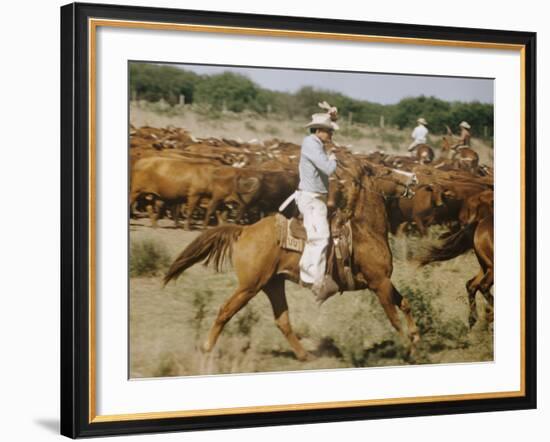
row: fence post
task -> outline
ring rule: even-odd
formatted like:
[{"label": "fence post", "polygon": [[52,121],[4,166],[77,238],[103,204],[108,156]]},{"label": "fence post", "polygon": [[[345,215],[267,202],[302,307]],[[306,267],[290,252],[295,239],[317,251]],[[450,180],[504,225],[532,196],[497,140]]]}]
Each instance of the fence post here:
[{"label": "fence post", "polygon": [[384,115],[380,115],[380,128],[384,128],[385,126],[385,122]]},{"label": "fence post", "polygon": [[352,126],[353,122],[353,112],[350,111],[348,114],[348,125],[351,126]]},{"label": "fence post", "polygon": [[180,94],[179,97],[179,104],[180,106],[184,106],[185,104],[185,96],[184,94]]}]

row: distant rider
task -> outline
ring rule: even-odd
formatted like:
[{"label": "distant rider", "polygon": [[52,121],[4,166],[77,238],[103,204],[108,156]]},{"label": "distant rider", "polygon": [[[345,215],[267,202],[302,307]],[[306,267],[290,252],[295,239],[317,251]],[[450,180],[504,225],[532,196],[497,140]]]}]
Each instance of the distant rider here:
[{"label": "distant rider", "polygon": [[418,145],[425,144],[427,143],[427,136],[429,132],[426,126],[428,125],[427,121],[422,117],[417,119],[417,125],[414,129],[411,135],[413,142],[409,146],[407,150],[414,156],[415,154],[415,150]]},{"label": "distant rider", "polygon": [[459,138],[457,142],[453,147],[454,149],[458,149],[464,147],[470,147],[471,145],[471,133],[470,131],[471,127],[468,122],[464,121],[462,121],[459,125],[460,129],[460,133]]}]

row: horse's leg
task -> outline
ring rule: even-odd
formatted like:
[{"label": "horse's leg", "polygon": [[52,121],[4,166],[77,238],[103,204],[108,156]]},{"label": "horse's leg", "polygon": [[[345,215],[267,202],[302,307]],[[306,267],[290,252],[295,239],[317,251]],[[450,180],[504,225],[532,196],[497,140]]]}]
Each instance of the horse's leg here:
[{"label": "horse's leg", "polygon": [[469,318],[469,327],[472,328],[478,320],[477,308],[476,299],[476,294],[479,289],[479,285],[485,275],[482,269],[480,269],[477,275],[471,279],[466,283],[466,289],[468,293],[469,309],[470,309]]},{"label": "horse's leg", "polygon": [[487,322],[493,322],[494,314],[494,298],[490,291],[490,290],[493,285],[493,281],[494,277],[492,268],[488,268],[485,273],[484,277],[480,283],[479,288],[482,294],[487,302],[486,314],[486,318]]},{"label": "horse's leg", "polygon": [[[411,312],[411,309],[407,299],[402,296],[393,285],[389,277],[385,277],[378,281],[370,281],[369,286],[376,294],[391,324],[406,342],[410,342],[411,346],[410,350],[412,354],[415,349],[415,344],[420,340],[419,332]],[[409,334],[407,336],[403,330],[401,322],[397,313],[397,306],[403,313],[407,322]]]},{"label": "horse's leg", "polygon": [[267,295],[271,303],[276,324],[279,329],[283,334],[289,343],[298,360],[305,361],[312,358],[312,355],[305,350],[292,329],[289,318],[289,314],[284,285],[284,279],[280,276],[275,276],[263,288],[263,290]]},{"label": "horse's leg", "polygon": [[231,297],[228,299],[220,309],[214,323],[211,328],[207,339],[203,345],[203,351],[210,352],[213,348],[225,324],[257,294],[258,290],[248,288],[238,287]]},{"label": "horse's leg", "polygon": [[411,342],[411,352],[413,352],[415,348],[414,346],[419,342],[420,338],[420,334],[418,328],[414,319],[410,305],[407,299],[401,295],[392,283],[393,293],[392,299],[394,300],[395,305],[397,305],[402,312],[406,320],[408,329],[408,336]]}]

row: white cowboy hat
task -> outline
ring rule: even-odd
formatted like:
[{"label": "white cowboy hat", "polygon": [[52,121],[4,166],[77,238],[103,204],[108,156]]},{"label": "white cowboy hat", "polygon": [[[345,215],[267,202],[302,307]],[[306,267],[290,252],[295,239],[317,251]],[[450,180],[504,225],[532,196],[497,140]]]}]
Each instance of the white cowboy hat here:
[{"label": "white cowboy hat", "polygon": [[427,121],[423,118],[422,117],[417,119],[417,123],[424,125],[428,125]]},{"label": "white cowboy hat", "polygon": [[339,126],[331,120],[331,116],[326,113],[316,113],[312,115],[312,121],[305,126],[307,128],[320,128],[328,130],[338,130]]},{"label": "white cowboy hat", "polygon": [[459,127],[464,127],[462,128],[470,129],[471,127],[466,121],[462,121],[459,125]]}]

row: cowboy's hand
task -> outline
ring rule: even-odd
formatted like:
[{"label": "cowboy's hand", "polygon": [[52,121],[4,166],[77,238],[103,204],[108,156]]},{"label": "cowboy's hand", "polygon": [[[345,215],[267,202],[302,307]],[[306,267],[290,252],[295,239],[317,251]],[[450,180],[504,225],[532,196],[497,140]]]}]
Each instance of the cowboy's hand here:
[{"label": "cowboy's hand", "polygon": [[328,157],[328,159],[332,161],[336,161],[337,159],[335,154],[331,152]]}]

